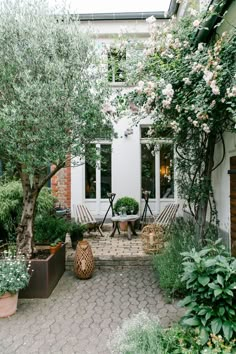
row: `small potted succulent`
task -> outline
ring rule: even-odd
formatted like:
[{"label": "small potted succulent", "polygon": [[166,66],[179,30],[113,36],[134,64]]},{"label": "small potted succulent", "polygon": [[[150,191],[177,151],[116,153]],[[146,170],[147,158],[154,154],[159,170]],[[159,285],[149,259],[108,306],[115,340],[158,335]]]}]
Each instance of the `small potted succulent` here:
[{"label": "small potted succulent", "polygon": [[29,284],[30,276],[29,272],[30,266],[30,262],[27,262],[24,256],[11,250],[6,250],[1,254],[0,261],[0,318],[7,317],[13,315],[16,311],[17,307],[18,295],[19,290],[25,288]]}]

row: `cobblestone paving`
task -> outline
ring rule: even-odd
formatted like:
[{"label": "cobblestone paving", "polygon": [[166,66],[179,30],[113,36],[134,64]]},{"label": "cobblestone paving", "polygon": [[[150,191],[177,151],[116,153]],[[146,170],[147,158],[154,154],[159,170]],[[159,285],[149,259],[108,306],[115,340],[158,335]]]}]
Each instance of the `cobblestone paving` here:
[{"label": "cobblestone paving", "polygon": [[[141,232],[138,232],[137,236],[133,235],[131,240],[129,240],[126,232],[121,232],[120,235],[117,232],[113,238],[109,237],[110,232],[104,231],[104,237],[101,237],[99,234],[92,232],[89,234],[85,234],[85,239],[89,241],[93,251],[93,255],[96,257],[113,256],[144,256],[146,255],[143,250],[142,241],[140,236]],[[73,250],[71,250],[71,251],[73,255]],[[69,237],[68,242],[69,244]]]},{"label": "cobblestone paving", "polygon": [[0,320],[0,354],[29,354],[38,353],[43,354],[60,353],[71,354],[75,353],[82,354],[109,354],[106,344],[111,332],[127,318],[143,309],[147,312],[158,315],[163,326],[167,326],[178,320],[182,313],[176,304],[165,304],[154,275],[151,269],[149,270],[140,268],[136,269],[127,268],[122,270],[97,270],[90,280],[79,280],[75,278],[72,272],[65,272],[57,287],[48,299],[19,300],[17,313],[12,317]]}]

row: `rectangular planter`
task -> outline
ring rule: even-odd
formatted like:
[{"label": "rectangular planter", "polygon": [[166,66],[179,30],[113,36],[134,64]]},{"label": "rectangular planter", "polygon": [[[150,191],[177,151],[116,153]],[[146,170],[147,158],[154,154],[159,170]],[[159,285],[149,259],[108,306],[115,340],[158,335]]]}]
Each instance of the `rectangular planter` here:
[{"label": "rectangular planter", "polygon": [[61,248],[54,254],[52,254],[46,259],[31,259],[31,269],[33,270],[29,284],[25,289],[20,290],[19,295],[20,298],[48,298],[57,284],[59,280],[63,274],[65,270],[65,244],[62,244]]}]

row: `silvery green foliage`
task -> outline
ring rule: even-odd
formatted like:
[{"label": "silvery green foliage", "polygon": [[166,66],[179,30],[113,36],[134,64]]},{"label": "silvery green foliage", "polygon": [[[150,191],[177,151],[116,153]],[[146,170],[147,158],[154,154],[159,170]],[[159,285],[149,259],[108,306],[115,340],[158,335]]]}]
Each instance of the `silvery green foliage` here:
[{"label": "silvery green foliage", "polygon": [[108,343],[108,346],[111,352],[111,353],[124,354],[132,353],[139,354],[143,354],[147,353],[152,354],[157,353],[161,353],[158,348],[162,349],[159,345],[159,338],[161,331],[159,320],[157,317],[148,315],[146,312],[142,311],[131,318],[124,321],[121,327],[114,331]]},{"label": "silvery green foliage", "polygon": [[98,61],[93,41],[87,33],[82,33],[78,20],[72,21],[69,14],[54,16],[54,10],[49,8],[46,1],[30,1],[20,0],[16,1],[2,0],[0,6],[0,158],[8,162],[19,170],[31,175],[44,173],[46,167],[50,162],[57,166],[63,162],[68,152],[73,156],[81,156],[84,152],[84,143],[92,140],[101,133],[107,122],[101,110],[106,91],[106,87],[103,78],[99,76]]}]

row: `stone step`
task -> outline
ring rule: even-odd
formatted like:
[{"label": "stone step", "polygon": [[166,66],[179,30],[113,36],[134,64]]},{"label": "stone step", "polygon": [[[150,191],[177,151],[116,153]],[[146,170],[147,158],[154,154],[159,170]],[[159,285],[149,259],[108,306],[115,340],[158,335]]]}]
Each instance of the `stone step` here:
[{"label": "stone step", "polygon": [[[130,267],[134,268],[141,267],[152,267],[152,256],[148,255],[144,255],[146,256],[96,256],[94,257],[95,263],[95,267],[99,269],[101,268],[112,269],[120,269]],[[74,255],[70,254],[66,257],[66,270],[73,270],[74,260]]]}]

